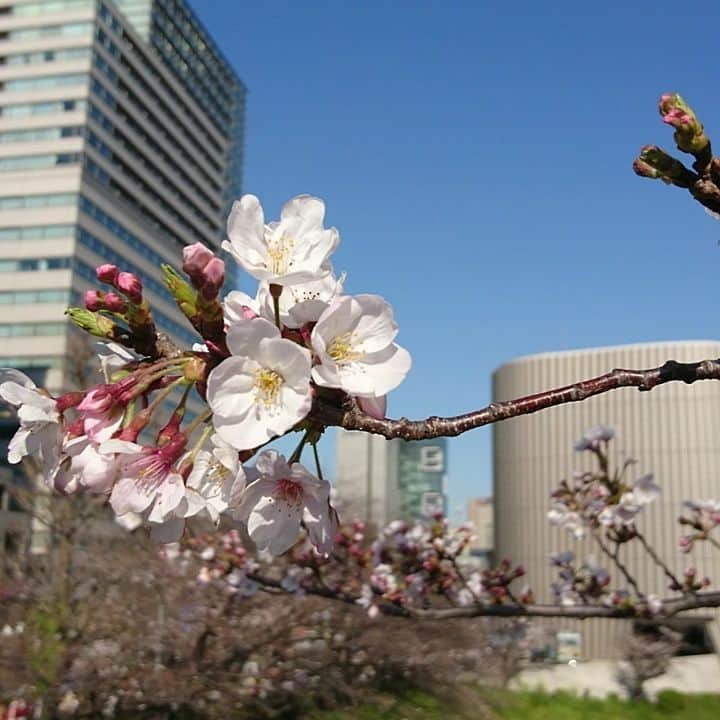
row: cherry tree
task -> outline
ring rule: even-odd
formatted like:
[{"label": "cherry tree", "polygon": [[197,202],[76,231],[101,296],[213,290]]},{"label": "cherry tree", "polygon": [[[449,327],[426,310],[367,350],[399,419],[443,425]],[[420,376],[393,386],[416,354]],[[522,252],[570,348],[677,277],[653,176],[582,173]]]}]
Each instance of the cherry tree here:
[{"label": "cherry tree", "polygon": [[[365,608],[370,618],[382,613],[416,618],[495,617],[668,617],[691,609],[720,606],[720,593],[690,568],[678,578],[641,534],[635,519],[650,508],[661,489],[651,476],[633,477],[630,464],[611,468],[607,450],[613,430],[601,427],[588,430],[575,449],[595,456],[597,469],[560,482],[550,501],[548,520],[578,537],[592,536],[598,559],[561,554],[551,559],[557,570],[553,604],[536,604],[521,565],[504,559],[496,568],[466,575],[458,559],[472,536],[469,527],[451,531],[441,516],[421,527],[395,522],[372,539],[349,517],[342,526],[320,464],[316,445],[327,428],[337,427],[410,440],[459,435],[475,428],[624,387],[648,391],[664,383],[720,379],[720,359],[706,359],[645,369],[615,369],[597,377],[449,417],[385,418],[386,396],[401,383],[412,367],[410,353],[396,342],[398,331],[389,302],[374,294],[346,295],[330,261],[340,233],[324,225],[325,205],[319,198],[300,195],[286,202],[278,220],[267,222],[259,199],[247,194],[232,205],[223,250],[259,284],[254,297],[233,289],[222,298],[226,263],[199,242],[183,249],[182,274],[167,265],[162,268],[168,289],[199,337],[194,348],[181,348],[156,329],[140,278],[109,263],[96,268],[98,288],[85,292],[84,307],[66,311],[76,325],[101,341],[102,383],[54,397],[17,370],[5,369],[0,375],[0,397],[17,409],[19,428],[9,446],[8,462],[37,458],[46,488],[65,495],[86,494],[106,500],[122,525],[146,527],[157,543],[181,542],[181,550],[207,560],[198,574],[199,583],[222,582],[229,592],[251,595],[258,587],[320,595]],[[676,147],[694,158],[692,170],[654,145],[643,148],[633,167],[637,174],[684,188],[711,213],[720,213],[720,159],[714,157],[701,123],[678,94],[660,97],[662,120],[673,127]],[[718,499],[689,497],[680,542],[686,551],[701,542],[719,544],[712,532],[720,522]],[[641,588],[618,557],[619,546],[637,544],[668,578],[668,593],[661,598]],[[288,458],[267,445],[292,433],[299,440]],[[223,518],[239,527],[208,535],[198,529]],[[239,538],[250,540],[260,555],[240,551]],[[188,412],[190,397],[203,401],[204,410]],[[267,560],[285,554],[279,565]]]}]

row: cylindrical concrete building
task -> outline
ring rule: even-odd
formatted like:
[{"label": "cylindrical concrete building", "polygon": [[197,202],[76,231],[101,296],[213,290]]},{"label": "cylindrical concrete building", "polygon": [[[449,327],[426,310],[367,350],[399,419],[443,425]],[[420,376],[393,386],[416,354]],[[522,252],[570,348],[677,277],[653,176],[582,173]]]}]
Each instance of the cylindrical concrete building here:
[{"label": "cylindrical concrete building", "polygon": [[[538,602],[551,602],[550,584],[557,576],[549,564],[550,553],[570,549],[580,558],[591,555],[612,574],[611,588],[625,589],[625,582],[589,538],[578,542],[566,530],[550,526],[547,519],[551,493],[562,478],[569,478],[573,470],[593,468],[590,454],[573,452],[573,444],[588,427],[601,424],[615,428],[616,437],[611,444],[611,458],[620,462],[629,455],[639,461],[630,471],[635,478],[651,471],[662,490],[661,498],[642,510],[637,525],[676,575],[692,564],[713,581],[713,587],[720,586],[720,551],[712,552],[708,543],[699,543],[688,556],[678,552],[679,526],[677,522],[684,499],[720,499],[720,382],[703,380],[690,386],[672,382],[645,393],[628,387],[574,403],[498,423],[493,428],[494,493],[496,518],[495,543],[497,555],[523,563]],[[720,341],[690,341],[654,343],[541,354],[513,360],[499,367],[493,375],[493,401],[508,400],[600,375],[617,367],[639,369],[656,367],[668,360],[693,361],[720,357]],[[554,621],[556,630],[581,633],[581,658],[610,658],[622,655],[623,640],[632,629],[627,621],[560,621]],[[667,597],[667,578],[635,541],[621,548],[621,557],[644,591]],[[713,618],[710,611],[686,621],[688,632],[697,634],[701,618]],[[718,637],[716,621],[706,626],[714,640]]]}]

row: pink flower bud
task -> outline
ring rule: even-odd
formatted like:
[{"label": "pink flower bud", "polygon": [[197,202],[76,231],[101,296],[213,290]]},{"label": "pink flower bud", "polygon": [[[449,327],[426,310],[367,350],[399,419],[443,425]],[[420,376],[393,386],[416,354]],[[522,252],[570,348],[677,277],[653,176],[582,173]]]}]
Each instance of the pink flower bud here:
[{"label": "pink flower bud", "polygon": [[211,300],[216,298],[225,281],[225,263],[217,257],[213,257],[207,264],[203,271],[203,275],[202,294],[205,299]]},{"label": "pink flower bud", "polygon": [[142,284],[138,277],[132,273],[128,272],[119,272],[116,279],[115,286],[118,290],[125,294],[132,302],[138,304],[142,302]]},{"label": "pink flower bud", "polygon": [[113,285],[115,284],[118,274],[118,267],[112,264],[102,264],[96,268],[96,278],[101,282]]},{"label": "pink flower bud", "polygon": [[84,295],[84,302],[87,310],[95,312],[104,308],[103,307],[102,294],[96,290],[87,290]]},{"label": "pink flower bud", "polygon": [[203,271],[210,261],[215,257],[212,251],[199,242],[186,246],[183,250],[183,271],[193,279],[200,278]]},{"label": "pink flower bud", "polygon": [[103,299],[104,307],[108,311],[121,314],[125,312],[127,308],[127,305],[124,299],[116,293],[110,292],[105,294]]}]

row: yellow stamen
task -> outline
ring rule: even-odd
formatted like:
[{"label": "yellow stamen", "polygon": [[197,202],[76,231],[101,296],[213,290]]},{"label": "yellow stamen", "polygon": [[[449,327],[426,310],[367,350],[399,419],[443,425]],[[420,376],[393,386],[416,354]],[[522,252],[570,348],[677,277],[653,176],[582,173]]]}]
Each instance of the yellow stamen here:
[{"label": "yellow stamen", "polygon": [[284,233],[277,240],[268,243],[269,270],[275,274],[283,274],[287,272],[289,268],[293,263],[290,259],[295,242],[293,238]]},{"label": "yellow stamen", "polygon": [[328,355],[337,363],[351,362],[363,357],[364,353],[361,343],[356,347],[354,340],[353,333],[347,332],[334,338],[329,345],[327,351]]},{"label": "yellow stamen", "polygon": [[266,368],[255,371],[254,376],[255,380],[254,387],[255,402],[264,404],[266,407],[275,404],[280,389],[284,381],[282,377],[274,371]]}]

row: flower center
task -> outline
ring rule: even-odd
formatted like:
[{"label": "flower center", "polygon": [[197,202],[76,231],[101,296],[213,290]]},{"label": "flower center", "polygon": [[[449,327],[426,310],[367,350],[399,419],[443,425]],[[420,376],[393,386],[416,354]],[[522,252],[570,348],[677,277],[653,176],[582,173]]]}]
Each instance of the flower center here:
[{"label": "flower center", "polygon": [[254,372],[254,395],[256,403],[260,403],[267,407],[276,403],[279,392],[284,380],[278,373],[270,369],[264,368]]},{"label": "flower center", "polygon": [[284,233],[278,239],[268,242],[268,251],[267,249],[269,270],[275,274],[282,274],[286,273],[292,264],[291,257],[295,242],[293,238]]},{"label": "flower center", "polygon": [[365,355],[361,344],[356,348],[354,333],[348,332],[334,338],[329,345],[327,351],[328,355],[337,363],[343,363],[352,362],[359,359]]},{"label": "flower center", "polygon": [[275,487],[275,491],[273,496],[276,500],[280,500],[284,501],[290,505],[299,505],[302,499],[303,493],[302,485],[295,481],[289,479],[281,478],[276,481]]},{"label": "flower center", "polygon": [[209,484],[215,487],[221,487],[230,475],[230,470],[219,461],[214,459],[210,464],[206,473],[205,478]]}]

